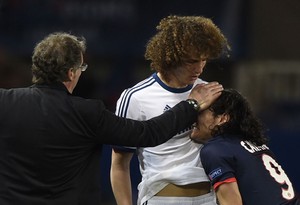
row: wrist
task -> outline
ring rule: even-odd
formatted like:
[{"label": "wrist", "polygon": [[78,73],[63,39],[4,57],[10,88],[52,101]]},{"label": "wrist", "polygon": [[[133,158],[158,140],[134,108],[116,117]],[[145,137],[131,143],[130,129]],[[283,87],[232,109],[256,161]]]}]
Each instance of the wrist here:
[{"label": "wrist", "polygon": [[200,106],[197,100],[193,99],[187,99],[186,102],[187,102],[191,105],[192,105],[194,109],[198,112],[200,111]]}]

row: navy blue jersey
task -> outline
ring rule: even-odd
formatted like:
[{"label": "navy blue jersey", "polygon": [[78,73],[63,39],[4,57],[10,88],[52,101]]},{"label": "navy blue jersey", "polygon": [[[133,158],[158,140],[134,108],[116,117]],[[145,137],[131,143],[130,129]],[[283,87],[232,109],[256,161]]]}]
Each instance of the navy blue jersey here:
[{"label": "navy blue jersey", "polygon": [[243,200],[243,205],[300,205],[300,201],[297,197],[292,185],[288,177],[276,159],[274,155],[266,145],[256,146],[252,143],[248,141],[241,141],[238,137],[234,136],[224,135],[212,139],[205,144],[201,151],[201,158],[203,166],[212,183],[213,187],[216,189],[220,184],[236,180]]}]

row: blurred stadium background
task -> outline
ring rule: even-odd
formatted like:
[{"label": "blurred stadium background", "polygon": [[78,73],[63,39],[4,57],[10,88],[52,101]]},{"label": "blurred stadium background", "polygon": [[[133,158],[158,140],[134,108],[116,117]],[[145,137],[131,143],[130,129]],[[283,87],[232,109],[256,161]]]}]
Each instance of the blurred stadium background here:
[{"label": "blurred stadium background", "polygon": [[[83,36],[87,39],[87,50],[86,61],[89,65],[88,69],[83,75],[74,93],[89,98],[102,98],[109,110],[114,111],[116,102],[122,90],[149,76],[151,72],[148,64],[143,57],[146,42],[155,32],[155,27],[161,18],[171,14],[182,15],[200,15],[211,18],[226,35],[232,47],[231,58],[210,62],[201,77],[208,81],[216,80],[220,82],[226,87],[232,87],[241,91],[249,100],[257,113],[268,127],[271,140],[270,146],[277,155],[281,165],[289,176],[296,190],[300,191],[299,165],[300,99],[300,2],[295,0],[160,0],[13,0],[0,0],[0,87],[7,88],[31,85],[31,55],[35,44],[48,34],[55,31],[64,31]],[[105,146],[101,163],[103,167],[101,186],[104,204],[115,204],[109,180],[110,152],[110,146]],[[139,177],[136,159],[132,163],[134,186],[138,183]]]}]

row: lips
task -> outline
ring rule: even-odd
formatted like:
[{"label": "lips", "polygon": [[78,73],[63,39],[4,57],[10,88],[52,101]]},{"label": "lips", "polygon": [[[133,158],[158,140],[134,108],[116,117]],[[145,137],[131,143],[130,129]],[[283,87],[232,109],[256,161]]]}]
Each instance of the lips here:
[{"label": "lips", "polygon": [[192,76],[191,79],[192,81],[196,81],[198,77],[199,76]]}]

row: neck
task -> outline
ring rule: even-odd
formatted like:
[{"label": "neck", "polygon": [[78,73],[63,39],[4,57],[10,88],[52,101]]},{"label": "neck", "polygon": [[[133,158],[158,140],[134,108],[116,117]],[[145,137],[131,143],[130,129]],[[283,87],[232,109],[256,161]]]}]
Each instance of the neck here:
[{"label": "neck", "polygon": [[161,81],[168,86],[174,88],[183,88],[187,86],[188,86],[188,84],[184,84],[180,83],[180,82],[177,78],[177,77],[170,73],[169,76],[170,76],[167,81],[162,75],[160,75],[162,74],[158,72],[157,74]]},{"label": "neck", "polygon": [[63,83],[69,92],[69,93],[73,94],[72,93],[74,89],[74,87],[72,83],[70,82],[72,81],[65,81],[67,82],[63,82]]}]

